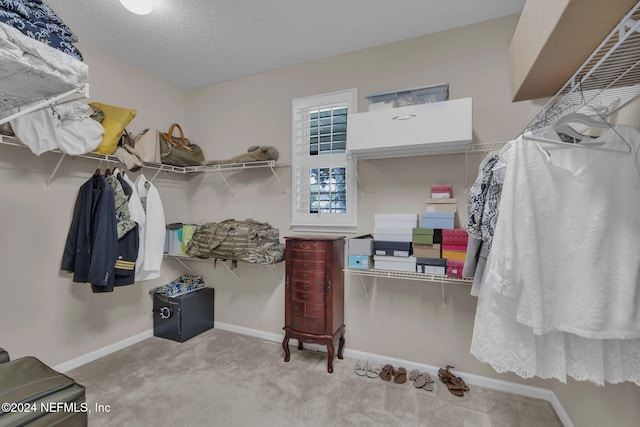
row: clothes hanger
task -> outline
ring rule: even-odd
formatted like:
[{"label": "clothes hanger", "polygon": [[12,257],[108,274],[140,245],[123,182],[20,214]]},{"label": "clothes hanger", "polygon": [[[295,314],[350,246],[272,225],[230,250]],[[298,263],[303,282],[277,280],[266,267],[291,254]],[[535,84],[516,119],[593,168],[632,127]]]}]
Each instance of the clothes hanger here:
[{"label": "clothes hanger", "polygon": [[592,139],[593,138],[597,138],[596,136],[586,135],[579,132],[571,126],[567,124],[561,124],[555,126],[555,132],[560,138],[563,142],[578,143],[584,140]]},{"label": "clothes hanger", "polygon": [[610,130],[619,136],[626,146],[626,149],[622,152],[633,153],[632,145],[608,122],[597,112],[594,107],[594,110],[601,119],[597,119],[589,115],[581,113],[570,113],[560,118],[552,125],[539,129],[527,132],[522,135],[524,139],[558,145],[596,150],[621,152],[621,150],[613,148],[602,147],[598,146],[601,143],[572,143],[544,137],[545,134],[551,131],[557,132],[557,128],[566,129],[569,123],[579,123],[590,127]]}]

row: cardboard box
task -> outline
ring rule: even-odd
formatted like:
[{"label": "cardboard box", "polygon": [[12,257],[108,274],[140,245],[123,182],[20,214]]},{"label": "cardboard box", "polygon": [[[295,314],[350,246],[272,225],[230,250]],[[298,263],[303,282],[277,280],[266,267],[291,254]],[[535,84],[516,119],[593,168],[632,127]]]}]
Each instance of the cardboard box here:
[{"label": "cardboard box", "polygon": [[462,274],[464,263],[464,261],[451,260],[447,260],[447,274],[449,277],[458,278],[462,278]]},{"label": "cardboard box", "polygon": [[436,275],[440,275],[445,276],[446,274],[446,267],[436,266],[427,265],[421,264],[416,264],[416,272]]},{"label": "cardboard box", "polygon": [[348,256],[348,267],[351,269],[369,270],[368,269],[372,268],[373,264],[373,256],[358,255],[354,255],[350,254]]},{"label": "cardboard box", "polygon": [[427,198],[426,200],[426,204],[443,204],[447,205],[452,204],[457,204],[457,198],[444,198],[446,199],[438,198]]},{"label": "cardboard box", "polygon": [[441,184],[437,185],[431,185],[431,197],[435,199],[448,199],[453,197],[452,188],[452,184]]},{"label": "cardboard box", "polygon": [[413,243],[412,246],[413,255],[417,257],[424,258],[441,258],[441,244],[421,244]]},{"label": "cardboard box", "polygon": [[348,239],[348,254],[357,255],[373,255],[373,238],[371,234],[359,236],[352,238]]},{"label": "cardboard box", "polygon": [[448,245],[461,246],[466,247],[468,243],[468,233],[465,229],[460,228],[456,229],[447,229],[442,231],[442,245]]},{"label": "cardboard box", "polygon": [[385,241],[379,241],[374,239],[374,255],[390,256],[403,257],[407,257],[411,255],[411,242]]},{"label": "cardboard box", "polygon": [[419,244],[433,244],[433,240],[434,230],[429,228],[413,228],[412,233],[412,242]]},{"label": "cardboard box", "polygon": [[448,259],[449,260],[453,260],[464,261],[466,258],[466,251],[444,250],[443,248],[442,253],[442,258]]},{"label": "cardboard box", "polygon": [[373,239],[381,241],[388,241],[411,242],[412,240],[412,228],[408,227],[382,227],[376,226],[374,228]]},{"label": "cardboard box", "polygon": [[416,272],[416,257],[400,257],[388,256],[374,255],[374,264],[376,269],[401,271]]},{"label": "cardboard box", "polygon": [[418,223],[418,213],[413,213],[409,214],[374,214],[374,227],[401,228],[410,228],[417,227]]},{"label": "cardboard box", "polygon": [[448,245],[443,243],[441,246],[441,247],[443,251],[457,251],[466,252],[467,248],[467,246],[465,245]]},{"label": "cardboard box", "polygon": [[438,258],[430,258],[416,257],[416,262],[417,264],[434,266],[445,267],[447,266],[447,261],[446,259]]},{"label": "cardboard box", "polygon": [[426,213],[441,212],[446,212],[453,213],[457,212],[457,198],[445,198],[441,199],[435,198],[426,198]]},{"label": "cardboard box", "polygon": [[445,212],[427,212],[422,215],[420,227],[426,228],[441,229],[453,229],[454,225],[455,213]]},{"label": "cardboard box", "polygon": [[416,257],[416,267],[418,272],[440,275],[446,275],[447,260],[439,258],[426,258]]}]

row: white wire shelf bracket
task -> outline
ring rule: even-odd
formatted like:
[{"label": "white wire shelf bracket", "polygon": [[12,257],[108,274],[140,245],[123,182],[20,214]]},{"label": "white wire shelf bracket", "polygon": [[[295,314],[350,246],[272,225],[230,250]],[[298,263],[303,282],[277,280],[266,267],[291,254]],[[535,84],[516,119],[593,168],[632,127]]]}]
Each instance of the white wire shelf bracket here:
[{"label": "white wire shelf bracket", "polygon": [[523,131],[530,131],[553,124],[559,117],[576,111],[585,106],[591,107],[591,114],[595,111],[603,117],[609,116],[640,95],[640,2],[638,2],[624,17],[557,93],[550,99]]}]

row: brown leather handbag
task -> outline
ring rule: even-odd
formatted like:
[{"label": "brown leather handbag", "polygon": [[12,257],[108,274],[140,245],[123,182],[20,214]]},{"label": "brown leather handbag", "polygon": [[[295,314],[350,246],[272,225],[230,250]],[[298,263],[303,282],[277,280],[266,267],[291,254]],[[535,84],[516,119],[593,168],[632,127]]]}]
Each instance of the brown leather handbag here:
[{"label": "brown leather handbag", "polygon": [[[178,123],[172,123],[167,133],[160,133],[159,139],[161,163],[169,165],[180,166],[196,166],[201,164],[204,160],[204,154],[199,146],[190,142],[184,135],[183,131]],[[172,136],[177,128],[180,136]]]}]

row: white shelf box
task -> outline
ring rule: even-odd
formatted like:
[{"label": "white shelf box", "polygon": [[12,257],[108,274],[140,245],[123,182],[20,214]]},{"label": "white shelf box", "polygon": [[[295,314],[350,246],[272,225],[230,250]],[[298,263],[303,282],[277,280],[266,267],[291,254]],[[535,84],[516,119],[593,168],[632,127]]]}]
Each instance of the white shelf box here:
[{"label": "white shelf box", "polygon": [[350,114],[348,118],[348,152],[360,159],[371,159],[436,154],[466,151],[472,140],[472,98],[463,98],[454,100],[414,105],[405,107]]}]

